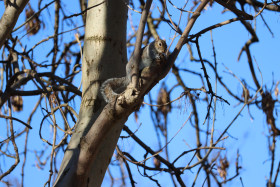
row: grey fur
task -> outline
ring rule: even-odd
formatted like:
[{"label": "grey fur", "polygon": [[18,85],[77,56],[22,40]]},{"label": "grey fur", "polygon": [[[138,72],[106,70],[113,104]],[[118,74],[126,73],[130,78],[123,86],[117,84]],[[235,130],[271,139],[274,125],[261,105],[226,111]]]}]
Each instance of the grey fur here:
[{"label": "grey fur", "polygon": [[[107,80],[102,84],[100,89],[102,95],[104,99],[107,103],[113,101],[117,98],[119,94],[123,92],[131,81],[132,72],[131,74],[133,68],[135,64],[134,58],[134,54],[133,52],[126,66],[126,75],[125,77],[117,78],[111,78]],[[158,38],[145,47],[141,49],[141,60],[139,64],[139,69],[140,73],[145,67],[151,66],[154,60],[159,58],[160,54],[166,53],[165,52],[167,47],[165,41]]]}]

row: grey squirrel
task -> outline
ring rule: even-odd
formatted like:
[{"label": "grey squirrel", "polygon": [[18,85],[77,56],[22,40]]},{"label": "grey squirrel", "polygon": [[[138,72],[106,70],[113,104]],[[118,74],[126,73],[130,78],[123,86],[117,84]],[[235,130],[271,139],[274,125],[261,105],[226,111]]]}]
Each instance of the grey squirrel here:
[{"label": "grey squirrel", "polygon": [[[112,78],[107,80],[102,84],[100,89],[102,95],[104,99],[107,103],[114,101],[122,91],[124,91],[131,81],[132,74],[132,70],[135,63],[134,53],[133,52],[126,66],[126,75],[125,77],[117,78]],[[152,65],[155,60],[160,59],[162,55],[166,52],[167,46],[165,41],[158,38],[143,48],[141,50],[141,54],[140,52],[141,59],[139,63],[139,71],[141,72],[144,68]]]}]

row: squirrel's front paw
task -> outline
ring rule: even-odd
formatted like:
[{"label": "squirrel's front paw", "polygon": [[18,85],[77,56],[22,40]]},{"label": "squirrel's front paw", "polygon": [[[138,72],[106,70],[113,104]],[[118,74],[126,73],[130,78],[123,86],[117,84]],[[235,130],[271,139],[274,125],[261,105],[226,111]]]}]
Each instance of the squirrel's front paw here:
[{"label": "squirrel's front paw", "polygon": [[158,53],[155,57],[155,60],[160,60],[161,59],[161,55],[159,54]]},{"label": "squirrel's front paw", "polygon": [[121,94],[118,98],[117,100],[118,104],[119,104],[124,107],[125,106],[129,105],[133,103],[134,103],[138,96],[140,92],[135,88],[131,88],[133,87],[129,88],[129,86],[124,93],[125,94]]}]

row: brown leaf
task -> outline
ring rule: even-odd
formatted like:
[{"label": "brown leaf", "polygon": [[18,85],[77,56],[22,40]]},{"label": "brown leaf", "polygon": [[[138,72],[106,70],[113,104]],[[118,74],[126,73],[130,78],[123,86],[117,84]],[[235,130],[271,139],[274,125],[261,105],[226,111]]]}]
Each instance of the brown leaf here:
[{"label": "brown leaf", "polygon": [[161,163],[158,159],[154,157],[154,160],[153,160],[155,168],[158,168],[156,169],[160,168]]},{"label": "brown leaf", "polygon": [[13,96],[12,99],[12,104],[13,110],[17,112],[22,111],[23,107],[23,101],[22,96]]},{"label": "brown leaf", "polygon": [[226,180],[227,172],[228,167],[229,169],[229,163],[226,157],[226,155],[224,158],[220,158],[220,161],[219,159],[220,165],[218,167],[218,172],[220,176],[221,177],[225,180]]},{"label": "brown leaf", "polygon": [[[29,36],[37,34],[41,27],[41,22],[38,16],[39,15],[35,15],[32,19],[25,24],[25,26],[27,33]],[[29,6],[25,9],[26,21],[31,17],[35,14],[33,13],[35,13],[30,4],[27,5]]]},{"label": "brown leaf", "polygon": [[[170,102],[169,95],[169,94],[165,88],[161,88],[159,93],[158,96],[157,101],[157,105],[163,105],[165,106],[162,106],[158,107],[158,111],[160,111],[165,117],[171,110],[171,105],[169,102]],[[166,103],[169,103],[170,104],[168,104]],[[168,105],[164,105],[166,104]]]}]

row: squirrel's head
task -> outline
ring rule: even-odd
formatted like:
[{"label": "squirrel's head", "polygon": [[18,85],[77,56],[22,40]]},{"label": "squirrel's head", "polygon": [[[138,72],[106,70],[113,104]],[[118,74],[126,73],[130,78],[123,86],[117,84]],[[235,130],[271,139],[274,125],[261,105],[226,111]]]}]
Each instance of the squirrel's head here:
[{"label": "squirrel's head", "polygon": [[159,54],[165,53],[167,48],[167,45],[165,41],[158,38],[155,40],[154,46],[155,44],[155,48]]}]

